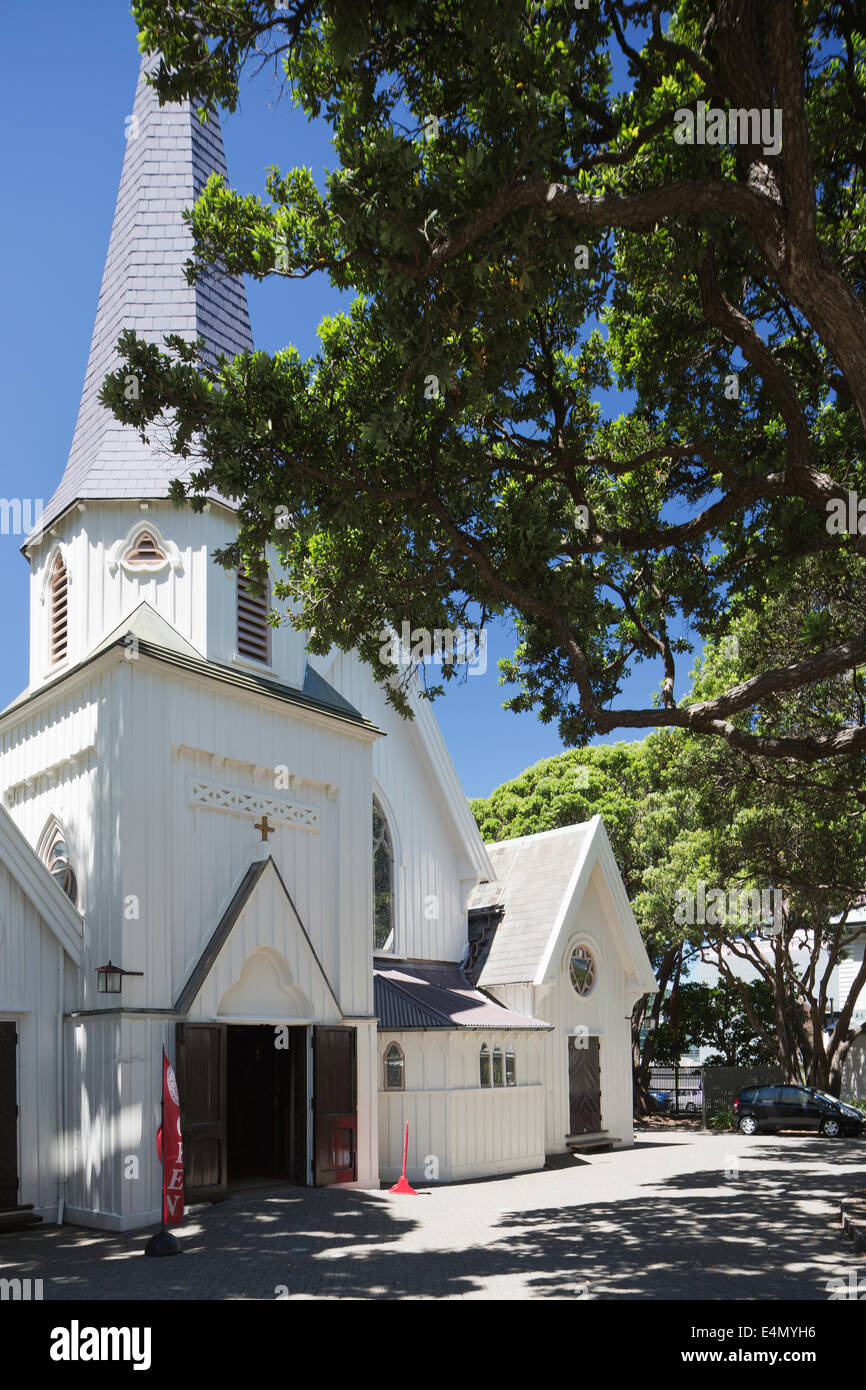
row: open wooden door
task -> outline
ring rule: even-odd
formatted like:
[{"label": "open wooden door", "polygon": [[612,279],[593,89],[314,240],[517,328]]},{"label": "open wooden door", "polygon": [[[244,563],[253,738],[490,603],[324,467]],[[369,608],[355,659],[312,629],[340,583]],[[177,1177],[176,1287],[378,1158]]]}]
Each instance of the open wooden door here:
[{"label": "open wooden door", "polygon": [[180,1102],[184,1152],[185,1202],[222,1199],[227,1195],[226,1055],[226,1025],[177,1023],[176,1028],[176,1071]]},{"label": "open wooden door", "polygon": [[16,1059],[17,1029],[15,1021],[1,1021],[0,1026],[0,1208],[13,1207],[18,1204],[17,1135],[17,1113]]},{"label": "open wooden door", "polygon": [[315,1026],[313,1030],[314,1084],[313,1105],[314,1127],[314,1181],[317,1186],[356,1181],[357,1175],[356,1032],[355,1028]]},{"label": "open wooden door", "polygon": [[598,1036],[580,1036],[568,1038],[569,1082],[569,1105],[570,1137],[586,1134],[598,1134],[601,1130],[600,1046]]}]

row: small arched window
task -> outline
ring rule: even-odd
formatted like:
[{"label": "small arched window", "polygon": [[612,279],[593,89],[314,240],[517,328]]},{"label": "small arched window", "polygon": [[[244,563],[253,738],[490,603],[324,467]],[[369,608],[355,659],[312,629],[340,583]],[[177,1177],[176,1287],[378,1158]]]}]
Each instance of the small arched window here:
[{"label": "small arched window", "polygon": [[505,1078],[507,1086],[516,1086],[516,1060],[513,1046],[509,1044],[506,1049],[505,1058]]},{"label": "small arched window", "polygon": [[68,647],[68,575],[62,556],[58,551],[52,567],[49,588],[50,601],[49,638],[50,660],[53,665],[66,658]]},{"label": "small arched window", "polygon": [[503,1054],[501,1046],[497,1045],[494,1049],[493,1054],[493,1085],[499,1087],[504,1086],[504,1075]]},{"label": "small arched window", "polygon": [[132,545],[124,555],[123,562],[128,568],[151,570],[161,569],[167,563],[167,557],[151,532],[144,528],[137,535]]},{"label": "small arched window", "polygon": [[255,592],[245,571],[239,569],[237,577],[237,642],[238,654],[266,664],[270,664],[270,626],[267,619],[270,608],[270,584],[266,584],[264,592],[260,593]]},{"label": "small arched window", "polygon": [[394,905],[393,880],[393,846],[386,818],[378,800],[374,796],[372,809],[373,817],[374,924],[374,941],[376,950],[388,950],[393,948]]},{"label": "small arched window", "polygon": [[77,880],[71,865],[68,848],[62,832],[58,829],[50,841],[45,857],[49,871],[54,879],[74,904],[77,902]]},{"label": "small arched window", "polygon": [[570,978],[572,986],[577,994],[582,997],[588,996],[594,989],[597,975],[595,957],[586,945],[578,945],[572,953],[569,965]]},{"label": "small arched window", "polygon": [[384,1058],[384,1086],[386,1091],[401,1091],[405,1089],[405,1058],[402,1050],[397,1043],[391,1043],[386,1050]]},{"label": "small arched window", "polygon": [[480,1085],[488,1088],[491,1084],[490,1054],[487,1044],[482,1044],[480,1051],[479,1064],[479,1071]]}]

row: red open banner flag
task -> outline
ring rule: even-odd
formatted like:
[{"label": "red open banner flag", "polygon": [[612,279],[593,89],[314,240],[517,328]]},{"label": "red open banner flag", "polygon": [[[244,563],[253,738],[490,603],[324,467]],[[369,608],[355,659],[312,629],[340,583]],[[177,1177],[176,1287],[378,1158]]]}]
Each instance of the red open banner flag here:
[{"label": "red open banner flag", "polygon": [[163,1176],[163,1222],[165,1226],[182,1223],[184,1211],[184,1187],[183,1150],[178,1089],[174,1072],[163,1048],[163,1111],[165,1136],[164,1143],[162,1126],[157,1135],[157,1152],[162,1160]]}]

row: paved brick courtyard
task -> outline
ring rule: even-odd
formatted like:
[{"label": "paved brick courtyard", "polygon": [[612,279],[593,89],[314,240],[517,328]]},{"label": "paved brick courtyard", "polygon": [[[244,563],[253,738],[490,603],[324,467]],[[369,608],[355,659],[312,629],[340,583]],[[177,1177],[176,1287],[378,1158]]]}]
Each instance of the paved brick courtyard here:
[{"label": "paved brick courtyard", "polygon": [[640,1137],[635,1150],[562,1162],[540,1173],[459,1186],[422,1189],[417,1199],[393,1197],[388,1193],[286,1188],[240,1195],[222,1204],[191,1209],[183,1231],[184,1256],[169,1260],[146,1260],[141,1253],[149,1232],[117,1235],[48,1226],[0,1238],[0,1277],[43,1278],[45,1299],[273,1299],[282,1285],[290,1298],[476,1299],[615,1298],[826,1300],[828,1278],[866,1277],[866,1262],[839,1233],[838,1203],[866,1180],[866,1141],[650,1133]]}]

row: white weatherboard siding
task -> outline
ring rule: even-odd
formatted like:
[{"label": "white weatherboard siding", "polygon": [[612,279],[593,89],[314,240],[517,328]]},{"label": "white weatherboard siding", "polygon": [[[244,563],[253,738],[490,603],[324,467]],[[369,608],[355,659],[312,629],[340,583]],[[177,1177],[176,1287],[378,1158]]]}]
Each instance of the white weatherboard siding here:
[{"label": "white weatherboard siding", "polygon": [[354,654],[339,655],[325,671],[326,677],[348,701],[387,735],[373,746],[373,783],[388,818],[394,840],[396,955],[436,960],[459,960],[466,946],[466,903],[486,857],[475,823],[462,836],[433,764],[433,753],[420,733],[418,719],[409,722],[388,705],[384,690],[376,685],[370,672]]},{"label": "white weatherboard siding", "polygon": [[66,1022],[66,1074],[68,1153],[66,1191],[67,1219],[100,1229],[128,1230],[161,1220],[161,1168],[155,1152],[155,1134],[160,1121],[162,1048],[174,1055],[174,1024],[159,1019],[110,1013],[103,1017],[74,1018]]},{"label": "white weatherboard siding", "polygon": [[[227,787],[313,806],[320,819],[316,830],[280,823],[266,844],[344,1010],[361,1016],[372,1013],[372,983],[369,967],[372,945],[372,872],[369,835],[370,737],[264,699],[240,700],[235,691],[216,682],[179,678],[158,662],[131,662],[131,720],[135,732],[123,770],[131,809],[124,823],[125,859],[124,895],[140,894],[143,921],[124,921],[124,951],[137,953],[147,977],[136,992],[131,981],[130,1003],[174,1000],[212,932],[253,852],[263,847],[253,819],[189,803],[191,780],[197,777]],[[281,763],[300,779],[297,791],[276,789],[274,770]],[[173,924],[164,945],[158,940],[161,921]]]},{"label": "white weatherboard siding", "polygon": [[[236,689],[142,653],[131,660],[117,647],[107,650],[59,691],[47,691],[4,720],[0,756],[3,785],[14,790],[9,810],[30,843],[36,845],[50,812],[59,817],[67,834],[87,923],[80,983],[66,1010],[106,1009],[118,1000],[96,994],[96,967],[109,959],[143,975],[125,979],[122,1000],[125,1009],[171,1009],[219,921],[247,864],[264,849],[252,817],[194,803],[193,781],[297,804],[315,812],[316,826],[279,822],[267,845],[341,1007],[330,997],[292,930],[292,912],[270,878],[242,914],[190,1014],[197,1019],[218,1019],[224,993],[240,981],[246,961],[265,946],[287,961],[293,982],[311,1002],[310,1023],[358,1019],[359,1181],[377,1181],[375,1057],[369,1038],[372,1009],[372,868],[370,856],[371,732],[321,713]],[[67,1021],[66,1095],[69,1157],[67,1202],[71,1217],[117,1230],[157,1220],[159,1170],[150,1153],[158,1108],[161,1047],[174,1059],[174,1020],[110,1016]],[[36,1090],[50,1110],[58,1093],[47,1068]],[[277,789],[277,767],[291,769],[293,786]],[[39,1162],[52,1164],[50,1145],[42,1145]],[[132,1157],[139,1177],[124,1177]],[[28,998],[17,986],[11,1002]],[[23,1027],[26,1046],[37,1033]],[[39,1046],[52,1047],[53,1030]],[[28,1184],[42,1181],[28,1170]]]},{"label": "white weatherboard siding", "polygon": [[[144,512],[135,502],[89,501],[71,510],[32,550],[30,650],[30,685],[32,689],[71,669],[146,602],[204,658],[301,688],[305,657],[303,636],[285,622],[270,630],[271,658],[267,665],[238,655],[236,623],[236,574],[214,563],[213,551],[232,542],[237,530],[232,514],[215,503],[202,513],[176,509],[169,501],[153,501]],[[48,582],[58,549],[64,559],[68,577],[68,654],[63,664],[49,664],[50,607]],[[168,553],[168,563],[158,572],[127,570],[116,556],[128,534],[145,525]]]},{"label": "white weatherboard siding", "polygon": [[[844,1006],[853,987],[855,978],[862,966],[866,942],[863,938],[852,943],[847,952],[847,958],[838,963],[838,988],[839,992],[838,1007]],[[866,1017],[866,986],[864,986],[855,1001],[854,1014],[856,1018]]]},{"label": "white weatherboard siding", "polygon": [[[407,1174],[410,1182],[455,1181],[539,1168],[544,1164],[544,1113],[543,1034],[489,1030],[458,1029],[384,1032],[379,1035],[379,1158],[382,1180],[395,1181],[401,1171],[405,1123],[410,1123]],[[513,1046],[516,1058],[517,1086],[481,1087],[479,1083],[479,1050],[485,1041],[489,1048]],[[384,1054],[391,1042],[397,1042],[405,1051],[405,1091],[384,1091]]]},{"label": "white weatherboard siding", "polygon": [[74,979],[74,969],[58,939],[36,907],[5,865],[0,863],[0,1019],[17,1025],[16,1084],[19,1111],[17,1160],[20,1203],[33,1205],[39,1215],[55,1216],[63,1130],[58,1105],[61,1047],[58,1024]]},{"label": "white weatherboard siding", "polygon": [[[633,1145],[633,1112],[630,1020],[634,1004],[642,994],[657,987],[600,818],[588,823],[489,846],[499,881],[477,891],[473,900],[480,908],[492,904],[504,908],[504,916],[480,972],[479,985],[508,1007],[550,1023],[554,1030],[546,1035],[546,1151],[565,1152],[570,1129],[568,1050],[576,1039],[595,1037],[599,1039],[601,1130],[620,1146]],[[586,946],[596,962],[596,982],[590,994],[579,996],[571,985],[569,965],[575,947]]]},{"label": "white weatherboard siding", "polygon": [[844,1100],[866,1102],[866,1032],[861,1032],[854,1039],[845,1060],[842,1078],[841,1095]]},{"label": "white weatherboard siding", "polygon": [[[548,1035],[549,1077],[547,1108],[547,1140],[549,1152],[564,1152],[569,1122],[568,1069],[567,1046],[573,1046],[580,1029],[599,1038],[600,1054],[602,1128],[625,1146],[633,1144],[633,1118],[630,1017],[636,997],[620,961],[612,921],[612,905],[605,906],[606,891],[600,867],[595,867],[588,889],[566,927],[567,941],[559,954],[553,986],[545,993],[546,986],[535,987],[535,1013],[555,1025],[555,1032]],[[569,965],[572,949],[579,943],[590,946],[598,966],[597,985],[588,997],[577,996],[570,982]]]}]

